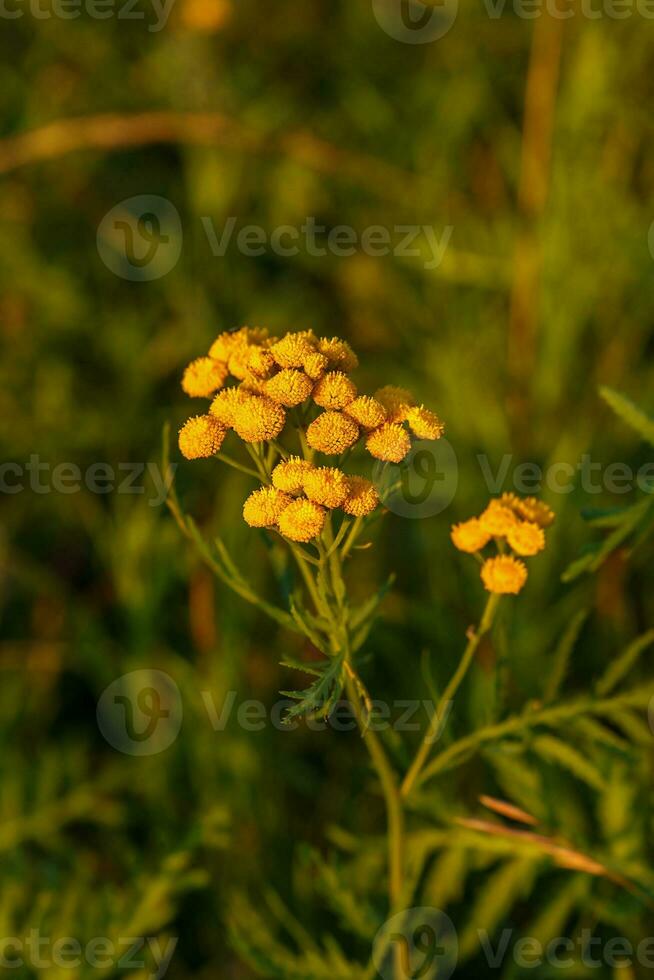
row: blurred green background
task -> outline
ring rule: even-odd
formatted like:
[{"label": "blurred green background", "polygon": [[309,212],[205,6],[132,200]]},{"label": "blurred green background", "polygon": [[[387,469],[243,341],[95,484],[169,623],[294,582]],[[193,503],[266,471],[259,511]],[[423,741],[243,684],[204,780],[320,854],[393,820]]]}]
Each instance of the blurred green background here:
[{"label": "blurred green background", "polygon": [[[654,375],[654,262],[647,235],[654,218],[653,25],[636,14],[625,19],[573,17],[562,26],[505,13],[493,20],[481,4],[462,4],[451,31],[431,44],[404,44],[381,29],[370,3],[175,0],[164,28],[143,0],[144,19],[38,19],[26,8],[0,34],[0,330],[0,426],[4,459],[24,468],[34,454],[52,470],[57,464],[159,464],[162,425],[178,426],[194,409],[178,387],[182,369],[222,330],[246,323],[344,336],[360,355],[360,388],[404,384],[443,416],[458,462],[458,491],[444,512],[421,520],[384,517],[373,549],[357,558],[356,589],[366,592],[394,568],[398,581],[367,647],[373,655],[362,669],[375,698],[427,697],[421,664],[428,655],[436,684],[445,684],[484,600],[475,564],[451,548],[448,526],[482,508],[489,495],[478,458],[483,453],[494,473],[509,454],[505,490],[520,462],[622,461],[638,468],[652,455],[598,399],[598,384],[610,384],[651,410]],[[210,692],[219,710],[228,691],[271,705],[298,680],[278,665],[284,655],[301,656],[300,644],[218,585],[180,535],[147,471],[135,481],[143,493],[39,492],[3,492],[0,533],[1,615],[0,935],[23,936],[32,928],[72,936],[170,935],[180,939],[167,976],[245,978],[256,974],[228,940],[225,924],[242,893],[263,908],[270,888],[319,935],[342,927],[318,889],[312,855],[338,827],[372,838],[384,830],[381,802],[367,791],[367,761],[356,734],[241,730],[233,716],[223,732],[212,729],[201,692]],[[592,535],[579,509],[635,501],[637,494],[586,493],[577,480],[571,494],[542,493],[558,514],[546,552],[532,563],[529,584],[503,620],[512,700],[517,706],[539,695],[553,644],[577,608],[590,609],[566,682],[566,692],[580,692],[627,642],[653,622],[651,546],[628,561],[618,553],[592,579],[561,585],[562,572]],[[232,245],[223,257],[213,256],[201,217],[220,230],[229,216],[267,230],[311,217],[324,227],[417,224],[454,229],[442,263],[430,270],[421,256],[243,255]],[[95,704],[108,683],[142,667],[167,671],[181,690],[184,716],[179,737],[161,754],[135,758],[117,751],[98,730]],[[95,244],[104,214],[135,195],[161,195],[179,211],[183,236],[179,262],[153,281],[130,281],[110,271]],[[249,480],[210,461],[178,466],[179,495],[204,528],[221,532],[246,573],[265,593],[277,594],[263,542],[239,517]],[[481,764],[434,790],[425,819],[438,824],[446,808],[473,812],[478,793],[496,789]],[[459,732],[494,717],[483,664],[472,680]],[[48,132],[40,142],[15,142],[20,133],[105,112],[121,119]],[[582,790],[543,800],[555,828],[557,810],[584,810]],[[535,891],[506,921],[526,929],[544,893]],[[602,836],[601,825],[570,817],[582,843]],[[474,949],[459,975],[487,975]],[[648,786],[651,750],[644,746],[635,764]],[[365,963],[366,944],[342,937],[344,948]],[[477,878],[452,902],[472,902]],[[188,113],[218,114],[190,123]]]}]

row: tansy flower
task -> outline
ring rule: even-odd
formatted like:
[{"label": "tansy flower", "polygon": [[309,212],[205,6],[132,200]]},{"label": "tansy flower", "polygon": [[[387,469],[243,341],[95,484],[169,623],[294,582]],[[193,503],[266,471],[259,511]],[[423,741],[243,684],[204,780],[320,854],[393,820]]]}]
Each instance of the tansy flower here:
[{"label": "tansy flower", "polygon": [[264,379],[269,378],[275,368],[276,364],[274,359],[268,350],[259,346],[253,346],[248,348],[247,358],[245,362],[247,370],[256,377],[260,379]]},{"label": "tansy flower", "polygon": [[484,511],[480,516],[479,520],[482,527],[492,536],[502,537],[508,533],[509,529],[516,525],[517,519],[514,513],[510,508],[503,505],[497,500],[492,500]]},{"label": "tansy flower", "polygon": [[356,369],[359,363],[356,355],[348,343],[337,337],[329,338],[322,337],[318,341],[317,347],[319,352],[326,356],[330,367],[338,369],[345,372],[349,372]]},{"label": "tansy flower", "polygon": [[510,528],[507,533],[507,541],[513,551],[522,556],[532,556],[540,552],[545,546],[545,537],[544,532],[540,526],[534,522],[520,521],[514,526]]},{"label": "tansy flower", "polygon": [[219,392],[214,399],[210,407],[210,413],[213,415],[227,426],[233,427],[237,411],[248,398],[252,397],[251,393],[240,387],[229,387]]},{"label": "tansy flower", "polygon": [[313,399],[320,407],[331,409],[339,409],[343,408],[354,400],[357,394],[356,386],[351,382],[343,372],[337,371],[331,371],[326,374],[318,381],[313,390]]},{"label": "tansy flower", "polygon": [[500,594],[518,594],[524,585],[527,578],[527,569],[524,563],[512,556],[506,555],[500,555],[485,561],[481,569],[481,577],[485,587],[489,592]]},{"label": "tansy flower", "polygon": [[349,515],[356,517],[363,517],[375,510],[380,501],[377,491],[371,481],[361,476],[349,476],[347,480],[347,495],[342,505],[343,510]]},{"label": "tansy flower", "polygon": [[386,411],[388,422],[402,422],[407,419],[409,410],[415,405],[415,400],[411,393],[406,389],[392,385],[388,385],[378,389],[375,393],[375,397],[382,405]]},{"label": "tansy flower", "polygon": [[418,439],[436,440],[443,436],[444,426],[436,414],[422,406],[418,407],[413,407],[408,410],[406,419],[411,430]]},{"label": "tansy flower", "polygon": [[363,395],[356,398],[344,408],[344,413],[353,419],[364,429],[373,429],[378,427],[386,421],[386,411],[379,401],[372,397]]},{"label": "tansy flower", "polygon": [[227,431],[226,427],[216,418],[211,415],[203,415],[190,418],[181,429],[179,435],[179,449],[187,459],[193,459],[210,457],[219,451]]},{"label": "tansy flower", "polygon": [[311,501],[303,498],[299,498],[292,501],[281,513],[278,522],[279,530],[285,537],[297,542],[307,542],[321,533],[324,526],[326,512],[323,508]]},{"label": "tansy flower", "polygon": [[325,411],[314,420],[307,429],[306,436],[309,446],[314,449],[329,455],[339,455],[352,446],[357,440],[359,436],[359,429],[354,421],[339,412],[331,411]]},{"label": "tansy flower", "polygon": [[480,550],[489,542],[491,535],[484,528],[478,518],[473,518],[453,526],[451,530],[451,538],[456,548],[461,551],[468,553],[474,553]]},{"label": "tansy flower", "polygon": [[284,510],[292,502],[292,498],[273,487],[265,487],[251,493],[244,503],[243,510],[243,516],[246,523],[252,527],[270,527],[276,525],[280,516]]},{"label": "tansy flower", "polygon": [[397,463],[401,462],[410,451],[411,447],[410,437],[404,428],[398,424],[385,423],[369,434],[366,440],[366,448],[371,455],[379,460]]},{"label": "tansy flower", "polygon": [[260,344],[267,340],[268,332],[265,328],[256,327],[252,328],[246,326],[234,331],[226,331],[220,334],[214,341],[209,351],[209,356],[223,361],[228,362],[230,356],[237,346],[246,346],[250,344]]},{"label": "tansy flower", "polygon": [[314,346],[311,341],[309,333],[288,333],[271,347],[270,351],[276,362],[281,368],[301,368],[305,359],[314,352]]},{"label": "tansy flower", "polygon": [[555,519],[555,515],[552,509],[546,504],[534,497],[523,498],[516,498],[517,502],[515,507],[520,516],[527,521],[536,523],[543,528],[550,526]]},{"label": "tansy flower", "polygon": [[229,358],[228,363],[229,373],[239,380],[245,380],[249,375],[248,361],[250,354],[250,348],[245,344],[234,346]]},{"label": "tansy flower", "polygon": [[293,456],[288,459],[279,463],[272,471],[272,483],[278,489],[287,493],[294,494],[302,491],[305,477],[314,468],[311,463],[297,456]]},{"label": "tansy flower", "polygon": [[304,491],[308,499],[316,503],[331,509],[338,507],[343,503],[348,493],[348,481],[346,475],[337,468],[329,467],[320,467],[312,469],[306,473],[303,484]]},{"label": "tansy flower", "polygon": [[185,369],[182,381],[182,388],[189,395],[193,397],[208,397],[223,386],[228,376],[228,369],[225,363],[210,357],[201,357],[190,363]]},{"label": "tansy flower", "polygon": [[327,357],[317,351],[313,351],[304,358],[302,366],[306,374],[314,380],[318,380],[325,372],[329,364]]},{"label": "tansy flower", "polygon": [[235,405],[233,426],[238,435],[246,442],[257,442],[266,441],[276,438],[284,427],[286,415],[283,407],[268,397],[257,395],[251,395]]},{"label": "tansy flower", "polygon": [[313,383],[309,377],[301,371],[296,369],[282,369],[265,383],[266,394],[274,400],[289,408],[299,405],[309,397],[313,388]]}]

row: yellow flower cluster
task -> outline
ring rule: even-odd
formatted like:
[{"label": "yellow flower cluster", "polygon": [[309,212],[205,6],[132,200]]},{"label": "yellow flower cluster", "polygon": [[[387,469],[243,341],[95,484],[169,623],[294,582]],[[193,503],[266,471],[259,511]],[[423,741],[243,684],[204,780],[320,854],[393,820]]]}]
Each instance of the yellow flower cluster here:
[{"label": "yellow flower cluster", "polygon": [[327,512],[339,508],[350,516],[363,517],[375,510],[379,503],[377,492],[372,482],[361,476],[349,476],[338,468],[322,466],[318,467],[299,457],[290,457],[276,465],[271,474],[272,486],[252,493],[245,502],[243,513],[245,522],[255,527],[277,526],[284,535],[294,541],[307,542],[322,532]]},{"label": "yellow flower cluster", "polygon": [[417,403],[409,391],[393,386],[384,386],[372,396],[360,393],[348,374],[358,367],[358,358],[348,343],[336,337],[318,337],[310,330],[289,333],[278,339],[261,327],[245,327],[218,335],[206,356],[194,360],[183,373],[182,388],[193,397],[213,398],[207,414],[189,420],[179,432],[180,449],[187,458],[208,457],[218,452],[229,429],[258,452],[262,443],[273,443],[270,452],[285,457],[288,450],[278,443],[285,429],[290,413],[306,457],[290,456],[269,474],[273,485],[248,498],[244,512],[246,522],[258,527],[276,527],[292,540],[306,541],[321,533],[327,509],[342,508],[349,516],[362,517],[372,512],[380,503],[377,493],[370,481],[361,476],[349,476],[335,467],[314,465],[314,453],[340,457],[361,441],[372,458],[399,464],[411,450],[412,439],[439,439],[444,426],[434,413]]},{"label": "yellow flower cluster", "polygon": [[[451,536],[453,543],[458,550],[469,553],[479,553],[492,539],[497,543],[499,551],[497,555],[484,561],[481,570],[481,578],[487,590],[497,594],[518,594],[527,580],[527,567],[519,558],[533,556],[545,548],[544,529],[554,521],[554,513],[548,506],[534,497],[520,498],[511,493],[505,493],[499,498],[491,500],[482,514],[452,527]],[[507,545],[510,551],[506,552]]]}]

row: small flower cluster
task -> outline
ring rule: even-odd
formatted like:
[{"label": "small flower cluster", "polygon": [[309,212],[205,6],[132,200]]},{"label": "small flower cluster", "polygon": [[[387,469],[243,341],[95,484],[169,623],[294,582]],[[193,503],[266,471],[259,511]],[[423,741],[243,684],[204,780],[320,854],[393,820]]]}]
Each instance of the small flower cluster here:
[{"label": "small flower cluster", "polygon": [[491,500],[484,512],[479,516],[453,526],[451,533],[452,541],[457,549],[467,553],[478,554],[493,539],[500,553],[483,561],[481,575],[485,588],[490,592],[498,594],[518,594],[527,580],[527,567],[519,558],[537,555],[545,546],[544,529],[553,523],[554,514],[548,506],[534,497],[520,498],[512,493],[505,493],[499,498]]},{"label": "small flower cluster", "polygon": [[369,455],[381,461],[399,463],[410,453],[412,439],[440,439],[444,426],[434,413],[416,402],[410,392],[395,386],[382,387],[372,396],[359,393],[349,375],[359,364],[353,349],[340,338],[317,337],[311,330],[288,333],[279,340],[260,328],[245,327],[218,335],[206,356],[196,359],[185,370],[181,387],[192,397],[213,398],[208,413],[190,418],[179,432],[180,451],[189,459],[208,457],[218,453],[230,428],[247,444],[275,443],[284,458],[288,452],[276,442],[286,426],[288,411],[294,410],[304,456],[285,458],[270,474],[272,485],[255,492],[245,503],[244,518],[251,526],[276,527],[294,541],[307,541],[321,533],[327,510],[341,507],[349,516],[364,516],[374,510],[380,501],[370,481],[360,476],[349,476],[336,467],[313,465],[314,453],[340,457],[362,440]]}]

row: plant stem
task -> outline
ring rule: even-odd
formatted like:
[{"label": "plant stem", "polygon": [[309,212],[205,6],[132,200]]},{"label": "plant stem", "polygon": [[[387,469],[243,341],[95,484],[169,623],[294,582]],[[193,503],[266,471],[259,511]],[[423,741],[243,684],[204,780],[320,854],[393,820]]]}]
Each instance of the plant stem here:
[{"label": "plant stem", "polygon": [[401,793],[404,798],[408,796],[421,772],[433,745],[439,734],[439,729],[443,720],[443,713],[451,703],[463,680],[474,658],[481,640],[486,633],[491,629],[500,598],[498,594],[490,594],[478,628],[469,633],[468,642],[458,666],[439,701],[437,708],[431,719],[416,755],[408,771],[401,788]]},{"label": "plant stem", "polygon": [[215,454],[215,458],[220,460],[230,466],[256,479],[260,479],[260,474],[254,470],[242,464],[223,453],[219,452]]}]

